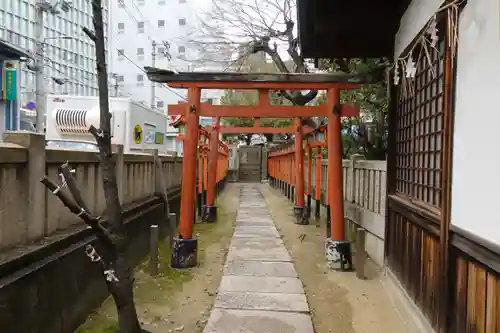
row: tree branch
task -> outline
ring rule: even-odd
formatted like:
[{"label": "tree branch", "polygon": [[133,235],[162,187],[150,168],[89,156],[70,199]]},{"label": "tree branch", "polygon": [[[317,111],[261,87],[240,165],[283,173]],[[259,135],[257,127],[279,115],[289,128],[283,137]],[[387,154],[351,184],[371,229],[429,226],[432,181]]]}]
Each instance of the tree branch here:
[{"label": "tree branch", "polygon": [[[115,245],[113,239],[108,230],[103,227],[100,221],[100,217],[96,217],[91,215],[89,211],[78,205],[62,190],[63,184],[60,186],[57,185],[45,175],[40,181],[51,192],[58,197],[58,198],[70,211],[81,219],[96,233],[97,237],[101,240],[108,250],[112,250],[111,253],[115,253]],[[67,179],[65,179],[66,183],[67,185]]]},{"label": "tree branch", "polygon": [[79,190],[76,185],[76,182],[72,174],[75,170],[70,170],[68,163],[69,162],[66,162],[58,168],[58,172],[64,176],[64,179],[69,190],[74,200],[78,206],[88,212],[90,211],[87,206],[83,199]]}]

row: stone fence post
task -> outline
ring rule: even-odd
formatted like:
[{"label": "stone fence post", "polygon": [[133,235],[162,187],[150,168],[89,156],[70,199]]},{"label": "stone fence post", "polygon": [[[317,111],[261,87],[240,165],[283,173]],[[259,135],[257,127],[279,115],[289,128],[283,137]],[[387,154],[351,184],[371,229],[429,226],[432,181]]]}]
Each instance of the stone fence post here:
[{"label": "stone fence post", "polygon": [[348,197],[344,199],[349,202],[354,203],[356,198],[355,194],[356,194],[357,179],[355,171],[356,169],[356,162],[359,160],[363,160],[366,158],[362,155],[358,154],[355,154],[351,155],[350,160],[349,170],[351,177],[349,186],[351,187],[346,191],[346,196]]},{"label": "stone fence post", "polygon": [[47,231],[46,220],[47,192],[44,186],[40,181],[46,172],[46,166],[45,135],[37,133],[15,132],[9,132],[5,134],[5,141],[11,143],[24,147],[28,150],[28,195],[26,229],[26,237],[27,241],[38,239],[46,235]]}]

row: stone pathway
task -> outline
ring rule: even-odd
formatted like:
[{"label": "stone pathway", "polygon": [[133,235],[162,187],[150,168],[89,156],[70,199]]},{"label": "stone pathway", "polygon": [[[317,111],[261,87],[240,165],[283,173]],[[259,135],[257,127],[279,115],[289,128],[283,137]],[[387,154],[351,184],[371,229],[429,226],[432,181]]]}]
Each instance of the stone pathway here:
[{"label": "stone pathway", "polygon": [[242,184],[240,192],[240,202],[236,222],[236,228],[233,235],[224,270],[224,275],[220,284],[217,297],[208,322],[203,333],[314,333],[307,301],[302,284],[298,277],[289,254],[284,245],[272,219],[263,196],[258,190],[258,185]]}]

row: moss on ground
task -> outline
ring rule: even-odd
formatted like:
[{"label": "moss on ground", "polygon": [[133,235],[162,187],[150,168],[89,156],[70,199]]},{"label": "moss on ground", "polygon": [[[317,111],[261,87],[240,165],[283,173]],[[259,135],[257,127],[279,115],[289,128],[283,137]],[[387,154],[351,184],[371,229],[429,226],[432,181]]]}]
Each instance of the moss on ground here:
[{"label": "moss on ground", "polygon": [[116,320],[108,317],[101,313],[94,313],[88,318],[87,322],[78,328],[74,333],[115,333],[118,328],[118,324]]},{"label": "moss on ground", "polygon": [[[171,291],[173,291],[181,287],[184,282],[189,281],[192,277],[192,273],[191,269],[183,270],[172,269],[169,264],[170,262],[171,250],[166,239],[159,244],[159,256],[158,261],[159,265],[157,278],[152,277],[147,273],[149,262],[149,258],[139,264],[135,271],[135,278],[134,293],[136,304],[140,304],[143,302],[148,302],[163,303],[168,302],[172,295]],[[76,333],[114,333],[118,327],[114,309],[114,302],[110,296],[96,313],[91,314],[85,323],[79,327]]]},{"label": "moss on ground", "polygon": [[[150,303],[176,305],[171,302],[175,296],[174,291],[181,289],[184,283],[190,280],[194,277],[194,273],[192,269],[180,270],[170,268],[171,249],[167,241],[165,240],[159,244],[159,263],[158,276],[154,278],[147,273],[149,262],[149,258],[140,263],[135,270],[135,288],[134,293],[136,304],[139,308],[141,304]],[[198,263],[202,265],[205,260],[207,247],[214,242],[218,241],[222,235],[232,231],[228,230],[230,223],[234,222],[236,213],[223,205],[222,201],[218,210],[218,219],[217,223],[196,223],[194,231],[199,240],[198,249]],[[118,327],[113,299],[109,297],[98,310],[89,316],[86,322],[75,331],[75,333],[115,333]]]}]

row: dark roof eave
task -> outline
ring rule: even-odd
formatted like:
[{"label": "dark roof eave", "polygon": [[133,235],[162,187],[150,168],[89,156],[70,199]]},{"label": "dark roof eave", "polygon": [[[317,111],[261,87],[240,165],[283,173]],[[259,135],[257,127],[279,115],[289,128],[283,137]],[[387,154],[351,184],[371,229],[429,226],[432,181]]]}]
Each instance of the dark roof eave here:
[{"label": "dark roof eave", "polygon": [[384,67],[369,73],[363,74],[347,74],[342,72],[322,74],[286,73],[245,73],[223,72],[180,72],[178,73],[168,70],[150,67],[144,67],[149,80],[153,82],[161,83],[178,82],[210,82],[214,81],[221,82],[269,82],[278,83],[282,82],[293,83],[342,83],[365,84],[370,84],[379,82],[384,79]]},{"label": "dark roof eave", "polygon": [[23,57],[27,58],[31,58],[30,54],[15,46],[5,41],[0,40],[0,56],[6,59],[11,60],[17,60]]}]

